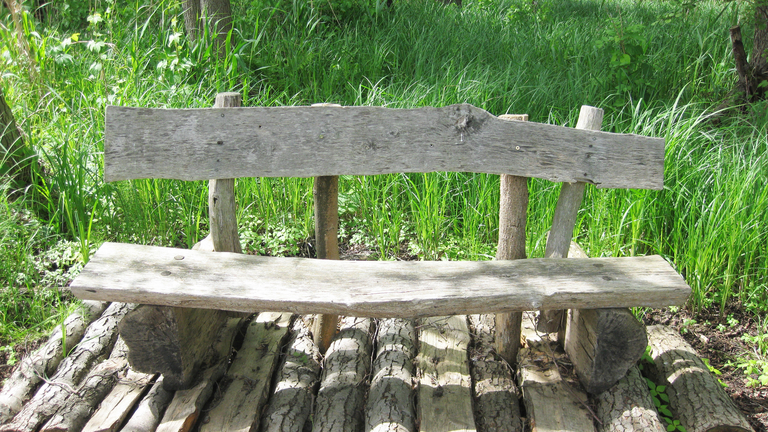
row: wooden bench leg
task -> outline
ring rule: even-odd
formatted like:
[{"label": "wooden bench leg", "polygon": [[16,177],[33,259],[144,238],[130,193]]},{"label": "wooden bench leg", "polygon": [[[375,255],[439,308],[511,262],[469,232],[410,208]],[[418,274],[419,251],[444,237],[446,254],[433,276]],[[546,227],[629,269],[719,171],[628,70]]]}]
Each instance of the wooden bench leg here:
[{"label": "wooden bench leg", "polygon": [[[316,176],[313,190],[315,210],[315,237],[317,258],[339,260],[338,237],[338,176]],[[338,315],[316,315],[313,327],[313,338],[321,353],[325,353],[337,331]]]}]

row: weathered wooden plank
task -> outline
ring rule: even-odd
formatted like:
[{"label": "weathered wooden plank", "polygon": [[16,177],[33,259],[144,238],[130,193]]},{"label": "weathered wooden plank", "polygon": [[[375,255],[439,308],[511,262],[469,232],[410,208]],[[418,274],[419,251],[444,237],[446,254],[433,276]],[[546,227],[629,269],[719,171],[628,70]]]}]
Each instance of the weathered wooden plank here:
[{"label": "weathered wooden plank", "polygon": [[118,382],[110,392],[104,399],[85,425],[82,432],[114,432],[118,431],[124,420],[133,409],[136,404],[140,400],[146,389],[151,383],[154,376],[149,374],[139,373],[129,369],[124,376],[119,377]]},{"label": "weathered wooden plank", "polygon": [[376,335],[376,354],[372,369],[372,378],[365,413],[365,432],[414,432],[416,421],[413,386],[414,369],[413,362],[416,350],[416,331],[413,321],[394,318],[379,320]]},{"label": "weathered wooden plank", "polygon": [[211,348],[218,354],[212,357],[219,359],[197,376],[196,384],[188,389],[176,391],[157,428],[157,432],[188,432],[196,424],[202,409],[211,396],[216,386],[217,381],[223,376],[227,369],[228,357],[235,335],[244,322],[242,318],[230,318],[218,333],[218,337],[215,346]]},{"label": "weathered wooden plank", "polygon": [[609,390],[602,393],[596,397],[596,415],[600,421],[597,428],[599,432],[665,432],[666,429],[660,420],[649,391],[647,383],[641,375],[637,366],[633,366],[617,384]]},{"label": "weathered wooden plank", "polygon": [[344,261],[263,257],[226,253],[212,253],[147,246],[104,243],[71,286],[72,292],[82,299],[109,299],[142,303],[241,311],[277,310],[303,314],[322,313],[379,317],[408,317],[431,316],[448,312],[480,313],[575,307],[586,308],[680,305],[686,301],[690,290],[683,279],[659,256],[554,260],[548,259],[472,262],[404,262]]},{"label": "weathered wooden plank", "polygon": [[154,432],[159,424],[166,408],[170,402],[173,396],[173,392],[164,390],[162,375],[154,384],[148,393],[139,404],[120,432]]},{"label": "weathered wooden plank", "polygon": [[753,432],[752,428],[745,417],[693,349],[676,331],[665,326],[648,326],[648,339],[651,350],[650,354],[654,361],[654,381],[658,384],[666,386],[666,393],[669,398],[669,406],[682,426],[689,432],[707,432],[718,431],[741,432]]},{"label": "weathered wooden plank", "polygon": [[305,425],[313,411],[314,391],[318,382],[321,368],[321,356],[317,348],[314,344],[308,328],[303,319],[297,319],[293,328],[294,336],[288,344],[284,363],[280,369],[274,391],[269,401],[269,405],[262,419],[262,432],[301,432],[305,430]]},{"label": "weathered wooden plank", "polygon": [[371,318],[344,317],[341,321],[341,328],[328,350],[324,363],[320,388],[317,395],[312,432],[356,432],[362,429],[364,422],[363,411],[371,362]]},{"label": "weathered wooden plank", "polygon": [[222,394],[216,401],[215,405],[209,408],[199,431],[203,432],[259,430],[259,417],[268,397],[273,373],[279,357],[280,346],[288,332],[292,315],[288,313],[262,313],[248,325],[244,341],[225,376],[219,384]]},{"label": "weathered wooden plank", "polygon": [[137,305],[121,303],[112,303],[102,314],[99,318],[89,325],[86,329],[81,342],[63,359],[53,376],[48,381],[41,385],[32,398],[23,407],[10,423],[0,426],[0,431],[5,432],[32,431],[36,430],[56,413],[62,401],[68,398],[71,393],[75,392],[82,379],[92,370],[94,364],[111,352],[117,338],[117,326],[119,321]]},{"label": "weathered wooden plank", "polygon": [[61,326],[57,327],[43,346],[23,359],[12,375],[5,382],[0,393],[0,424],[8,422],[14,415],[20,411],[24,403],[31,397],[33,392],[42,381],[44,377],[49,377],[53,375],[65,355],[65,351],[69,351],[80,342],[87,326],[103,312],[109,303],[88,301],[83,303],[82,308],[68,316]]},{"label": "weathered wooden plank", "polygon": [[470,315],[468,319],[473,341],[470,353],[470,367],[474,389],[476,421],[479,431],[520,432],[524,430],[519,407],[519,391],[515,383],[513,370],[510,366],[494,349],[495,321],[493,315]]},{"label": "weathered wooden plank", "polygon": [[[338,176],[321,176],[314,179],[313,191],[315,223],[315,244],[317,259],[339,260],[338,235],[339,220],[338,215]],[[333,315],[324,315],[320,314],[315,317],[313,328],[313,338],[322,355],[326,352],[337,330],[339,316]]]},{"label": "weathered wooden plank", "polygon": [[587,407],[588,398],[575,379],[567,380],[559,372],[556,355],[557,343],[544,338],[540,338],[534,328],[534,324],[527,313],[523,320],[523,334],[526,339],[526,347],[520,350],[518,362],[518,382],[521,389],[526,410],[533,432],[554,432],[558,431],[581,432],[594,432],[593,417]]},{"label": "weathered wooden plank", "polygon": [[205,180],[213,178],[354,175],[436,171],[481,172],[543,178],[559,182],[588,182],[600,187],[661,189],[663,179],[664,139],[577,130],[570,128],[526,122],[507,122],[469,104],[439,108],[395,109],[376,107],[289,107],[168,110],[139,108],[108,107],[105,137],[105,179],[111,181],[138,178],[173,178],[185,180]]},{"label": "weathered wooden plank", "polygon": [[419,353],[416,361],[419,377],[418,400],[419,428],[420,432],[476,431],[472,402],[472,387],[469,367],[468,350],[470,339],[466,316],[461,315],[424,318],[421,322],[419,332]]}]

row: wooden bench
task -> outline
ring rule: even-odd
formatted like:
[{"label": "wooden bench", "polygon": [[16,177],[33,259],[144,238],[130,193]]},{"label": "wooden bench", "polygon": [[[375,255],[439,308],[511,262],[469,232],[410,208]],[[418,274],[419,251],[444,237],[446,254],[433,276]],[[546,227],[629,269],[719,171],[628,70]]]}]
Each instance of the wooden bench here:
[{"label": "wooden bench", "polygon": [[[596,351],[607,349],[595,339],[602,336],[626,349],[621,340],[637,344],[639,324],[628,326],[635,336],[622,334],[626,319],[605,318],[606,314],[626,317],[631,306],[658,307],[685,304],[691,289],[661,256],[551,260],[566,257],[585,184],[611,188],[662,188],[665,141],[660,139],[595,131],[602,121],[602,111],[583,106],[579,129],[503,119],[467,104],[436,108],[402,109],[327,106],[307,107],[241,108],[238,94],[219,94],[215,109],[156,109],[108,107],[105,140],[105,181],[147,178],[194,180],[210,179],[211,249],[223,253],[110,243],[103,244],[70,287],[79,298],[147,304],[125,317],[120,332],[130,348],[130,360],[136,370],[164,373],[167,387],[186,388],[197,370],[210,359],[210,348],[229,311],[287,311],[304,314],[323,314],[325,326],[315,329],[321,345],[327,345],[336,327],[335,315],[382,317],[418,317],[474,313],[497,313],[497,350],[514,363],[520,336],[520,312],[526,310],[599,309],[600,313],[574,314],[579,322],[569,323],[571,339],[578,337],[577,327],[589,333],[590,342],[571,341]],[[240,255],[232,178],[288,176],[315,177],[316,232],[319,258],[338,258],[336,206],[337,175],[366,175],[438,171],[502,173],[502,200],[499,249],[496,262],[358,262]],[[544,259],[512,260],[524,257],[528,176],[564,183]],[[586,371],[587,389],[598,393],[621,377],[595,378],[596,362],[591,352],[577,368]],[[541,327],[561,332],[559,314],[547,313]],[[645,347],[643,343],[628,356],[637,360]]]}]

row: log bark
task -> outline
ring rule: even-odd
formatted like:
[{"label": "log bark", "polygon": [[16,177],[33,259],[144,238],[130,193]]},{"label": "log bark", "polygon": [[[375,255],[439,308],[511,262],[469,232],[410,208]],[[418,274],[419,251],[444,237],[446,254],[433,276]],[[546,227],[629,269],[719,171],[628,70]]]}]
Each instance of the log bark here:
[{"label": "log bark", "polygon": [[147,395],[143,398],[134,412],[121,430],[121,432],[154,432],[159,424],[168,405],[173,397],[173,393],[165,390],[162,382],[163,378],[161,376],[154,384]]},{"label": "log bark", "polygon": [[53,416],[58,411],[58,407],[71,393],[75,392],[83,377],[87,375],[94,364],[108,355],[111,351],[117,338],[117,323],[136,305],[121,303],[112,303],[104,312],[99,319],[93,322],[86,330],[81,341],[59,365],[55,374],[37,390],[35,394],[23,407],[10,423],[0,427],[1,432],[10,432],[36,430]]},{"label": "log bark", "polygon": [[365,397],[371,358],[371,319],[365,318],[345,317],[342,321],[341,329],[329,347],[325,360],[321,383],[316,402],[312,432],[356,432],[363,428]]},{"label": "log bark", "polygon": [[[579,209],[584,195],[586,182],[575,182],[573,183],[563,183],[556,207],[550,232],[546,242],[545,258],[567,258]],[[539,316],[539,321],[537,325],[539,331],[548,333],[559,332],[558,340],[562,345],[564,338],[563,331],[565,327],[565,310],[543,310]],[[581,107],[576,129],[597,131],[601,129],[604,111],[601,109],[585,105]]]},{"label": "log bark", "polygon": [[0,393],[0,424],[10,421],[13,416],[20,411],[24,403],[31,397],[33,392],[43,380],[43,378],[52,376],[63,359],[66,351],[71,351],[81,340],[87,326],[102,314],[108,305],[104,302],[85,301],[80,309],[68,316],[61,325],[54,330],[46,343],[36,351],[24,358],[14,372],[5,382]]},{"label": "log bark", "polygon": [[[513,175],[500,174],[500,183],[499,233],[496,260],[504,260],[525,259],[527,209],[529,200],[527,178]],[[496,350],[509,364],[515,364],[520,346],[520,333],[522,312],[498,313],[495,318],[496,338]],[[513,121],[527,121],[529,116],[503,115],[498,118]]]},{"label": "log bark", "polygon": [[313,411],[313,405],[321,368],[321,356],[311,337],[310,331],[302,319],[298,319],[294,324],[293,330],[294,335],[288,345],[284,363],[280,370],[275,388],[264,416],[262,432],[302,432]]},{"label": "log bark", "polygon": [[216,388],[216,384],[226,371],[234,337],[245,322],[243,318],[230,318],[219,330],[213,350],[216,354],[213,358],[217,359],[207,366],[196,380],[196,385],[188,389],[180,390],[175,393],[164,414],[160,423],[157,428],[157,432],[189,432],[196,424],[203,407],[210,398]]},{"label": "log bark", "polygon": [[588,408],[588,397],[580,387],[574,376],[565,376],[560,373],[558,363],[564,363],[562,354],[557,352],[557,343],[541,337],[536,331],[532,316],[525,314],[523,321],[523,335],[526,340],[526,347],[520,350],[518,362],[518,380],[522,393],[528,419],[532,427],[532,432],[557,431],[584,432],[594,432],[593,415]]},{"label": "log bark", "polygon": [[127,368],[127,347],[122,341],[118,339],[110,357],[93,368],[78,387],[76,392],[61,400],[55,402],[57,411],[39,431],[44,432],[70,432],[80,431],[87,422],[93,411],[104,399],[118,381],[119,377]]},{"label": "log bark", "polygon": [[421,319],[419,334],[419,353],[416,361],[419,377],[418,404],[419,432],[476,431],[472,406],[472,388],[468,357],[468,347],[470,340],[466,316],[444,316]]},{"label": "log bark", "polygon": [[[119,376],[116,384],[107,395],[82,429],[82,432],[115,432],[119,430],[124,421],[144,395],[146,390],[152,383],[156,376],[148,374],[138,373],[129,369],[124,376]],[[127,358],[123,360],[127,363]]]},{"label": "log bark", "polygon": [[[314,179],[313,191],[315,222],[315,246],[317,259],[339,260],[338,235],[338,176],[319,176]],[[313,335],[315,343],[322,354],[326,352],[337,330],[338,320],[338,315],[316,315],[313,330]],[[341,105],[320,103],[311,105],[315,107],[341,107]]]},{"label": "log bark", "polygon": [[415,432],[416,415],[415,411],[413,385],[414,371],[413,362],[416,351],[416,332],[413,321],[400,319],[381,319],[376,334],[376,354],[372,369],[372,378],[365,413],[366,417],[365,428],[366,432]]},{"label": "log bark", "polygon": [[475,415],[478,431],[520,432],[524,431],[519,406],[519,391],[515,383],[513,371],[508,362],[498,357],[493,348],[494,334],[494,317],[490,315],[469,315],[469,321],[470,331],[473,336],[473,342],[470,354],[470,368],[473,382]]},{"label": "log bark", "polygon": [[[570,358],[584,388],[591,394],[598,394],[610,388],[626,375],[627,371],[636,364],[644,352],[647,345],[646,327],[626,308],[612,308],[610,309],[573,309],[568,312],[567,323],[564,341],[564,347]],[[587,258],[586,254],[576,243],[572,242],[568,255],[572,258]]]},{"label": "log bark", "polygon": [[281,347],[290,326],[292,315],[288,313],[262,313],[248,325],[244,340],[225,376],[219,383],[219,392],[221,396],[208,408],[200,428],[200,432],[237,431],[258,431],[261,413],[269,395],[273,372],[277,364]]},{"label": "log bark", "polygon": [[694,350],[677,332],[665,326],[649,326],[648,337],[651,348],[651,355],[654,361],[653,380],[659,385],[665,385],[670,408],[685,429],[690,432],[712,432],[716,431],[741,432],[753,431],[748,421],[724,390],[716,378],[712,376],[707,367]]},{"label": "log bark", "polygon": [[621,380],[612,388],[596,397],[596,413],[599,420],[597,432],[665,432],[666,430],[657,413],[646,382],[637,367],[633,366]]}]

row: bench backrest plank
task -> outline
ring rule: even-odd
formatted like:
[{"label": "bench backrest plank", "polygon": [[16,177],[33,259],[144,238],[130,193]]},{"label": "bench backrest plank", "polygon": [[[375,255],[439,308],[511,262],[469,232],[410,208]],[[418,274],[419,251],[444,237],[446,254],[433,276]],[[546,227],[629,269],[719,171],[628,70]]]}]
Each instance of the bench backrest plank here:
[{"label": "bench backrest plank", "polygon": [[228,253],[211,253],[179,249],[112,243],[104,243],[71,286],[72,293],[81,298],[249,312],[260,310],[278,310],[304,314],[319,313],[373,317],[406,317],[503,312],[542,309],[619,307],[639,306],[659,307],[684,303],[691,290],[684,281],[660,256],[621,258],[561,259],[536,259],[497,261],[345,261],[296,258],[276,258]]},{"label": "bench backrest plank", "polygon": [[506,174],[547,179],[558,182],[587,182],[599,187],[661,189],[663,181],[664,139],[590,131],[537,123],[504,121],[472,105],[462,104],[439,108],[393,109],[377,107],[273,107],[206,109],[159,109],[108,107],[105,140],[105,180],[110,181],[144,178],[167,178],[189,180],[247,177],[300,177],[446,171]]}]

